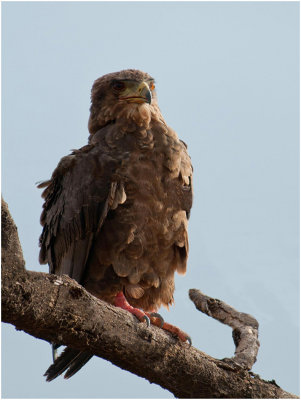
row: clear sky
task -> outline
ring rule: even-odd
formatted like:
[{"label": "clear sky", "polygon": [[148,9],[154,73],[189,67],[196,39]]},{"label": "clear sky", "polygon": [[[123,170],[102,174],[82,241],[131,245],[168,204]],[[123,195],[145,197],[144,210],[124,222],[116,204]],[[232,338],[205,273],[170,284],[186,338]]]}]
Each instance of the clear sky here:
[{"label": "clear sky", "polygon": [[[295,2],[79,2],[2,2],[2,191],[17,225],[28,269],[48,271],[38,264],[38,240],[41,230],[39,222],[42,200],[34,182],[49,178],[61,157],[86,144],[91,88],[93,81],[104,74],[126,68],[137,68],[148,72],[156,79],[159,104],[166,121],[188,145],[194,168],[194,203],[190,223],[190,255],[187,275],[176,277],[175,305],[169,312],[162,310],[164,319],[181,327],[191,335],[194,346],[216,358],[231,357],[234,351],[230,329],[198,312],[188,298],[188,289],[194,287],[213,297],[220,298],[240,311],[252,314],[259,320],[261,348],[253,371],[268,380],[274,379],[284,389],[298,394],[299,382],[299,4]],[[51,346],[3,323],[2,328],[2,398],[172,398],[170,393],[95,356],[77,375],[67,381],[61,378],[49,383],[42,376],[51,361]]]}]

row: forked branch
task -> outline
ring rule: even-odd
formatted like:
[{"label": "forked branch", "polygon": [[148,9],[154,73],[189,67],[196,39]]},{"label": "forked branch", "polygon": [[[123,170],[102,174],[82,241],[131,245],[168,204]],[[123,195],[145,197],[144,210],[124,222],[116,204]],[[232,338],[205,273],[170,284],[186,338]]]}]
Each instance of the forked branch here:
[{"label": "forked branch", "polygon": [[2,208],[2,320],[38,338],[86,351],[110,361],[116,365],[163,387],[179,398],[298,398],[284,391],[272,382],[267,382],[251,374],[243,367],[232,368],[229,363],[217,360],[194,348],[180,343],[168,333],[154,326],[147,328],[145,324],[139,322],[130,314],[95,298],[76,282],[67,276],[58,276],[24,270],[24,263],[16,228],[4,202]]},{"label": "forked branch", "polygon": [[197,309],[209,316],[233,328],[232,334],[235,346],[236,346],[235,356],[226,361],[232,361],[234,366],[235,364],[248,370],[250,370],[255,362],[260,344],[258,340],[258,327],[259,325],[256,319],[250,315],[245,313],[239,312],[227,304],[220,300],[212,298],[204,294],[200,290],[194,289],[190,289],[189,294],[190,299],[193,301]]}]

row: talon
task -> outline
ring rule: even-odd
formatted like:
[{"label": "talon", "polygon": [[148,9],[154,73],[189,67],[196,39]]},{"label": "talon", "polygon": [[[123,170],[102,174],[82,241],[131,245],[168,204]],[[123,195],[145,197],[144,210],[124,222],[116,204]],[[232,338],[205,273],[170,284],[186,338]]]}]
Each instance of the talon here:
[{"label": "talon", "polygon": [[151,322],[150,323],[150,318],[146,315],[145,314],[142,318],[142,321],[145,320],[147,325],[147,327],[149,327]]},{"label": "talon", "polygon": [[186,333],[177,327],[168,323],[164,323],[163,328],[165,330],[169,332],[175,336],[182,342],[184,342],[184,343],[188,341],[188,342],[191,347],[192,342],[190,336]]},{"label": "talon", "polygon": [[145,312],[137,308],[131,306],[127,301],[123,293],[121,292],[120,292],[116,294],[114,305],[128,311],[137,317],[139,321],[143,322],[145,320],[148,328],[150,325],[150,319],[146,314]]},{"label": "talon", "polygon": [[158,327],[162,328],[164,324],[164,320],[162,316],[158,313],[154,312],[152,312],[148,314],[151,317],[158,318],[160,321],[160,326]]},{"label": "talon", "polygon": [[191,337],[187,335],[186,337],[186,341],[188,341],[189,345],[190,348],[192,346],[192,342]]},{"label": "talon", "polygon": [[127,301],[122,291],[116,294],[114,305],[128,311],[137,317],[140,322],[145,321],[148,328],[152,322],[153,326],[154,325],[159,327],[169,332],[178,338],[181,342],[188,342],[190,347],[192,345],[192,341],[189,335],[181,330],[177,327],[165,322],[161,315],[155,312],[146,313],[143,311],[130,305]]}]

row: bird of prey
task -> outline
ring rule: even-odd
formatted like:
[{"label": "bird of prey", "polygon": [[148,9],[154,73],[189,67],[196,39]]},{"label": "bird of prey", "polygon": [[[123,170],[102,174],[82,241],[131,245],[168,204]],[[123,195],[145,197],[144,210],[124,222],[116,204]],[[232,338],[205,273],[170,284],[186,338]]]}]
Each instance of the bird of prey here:
[{"label": "bird of prey", "polygon": [[[177,335],[180,341],[190,340],[188,336],[178,328],[164,322],[157,311],[161,305],[168,307],[173,301],[175,271],[181,274],[185,273],[188,254],[188,243],[187,224],[192,204],[192,168],[186,145],[166,123],[158,106],[154,79],[148,74],[138,70],[129,69],[105,75],[95,81],[92,88],[90,113],[88,128],[90,133],[88,144],[61,159],[50,180],[41,183],[38,187],[43,188],[44,203],[41,218],[43,229],[40,239],[40,264],[49,264],[50,273],[61,275],[66,274],[77,281],[88,291],[100,299],[129,311],[141,321],[151,322]],[[67,347],[45,373],[49,381],[66,371],[65,378],[72,377],[93,355]]]}]

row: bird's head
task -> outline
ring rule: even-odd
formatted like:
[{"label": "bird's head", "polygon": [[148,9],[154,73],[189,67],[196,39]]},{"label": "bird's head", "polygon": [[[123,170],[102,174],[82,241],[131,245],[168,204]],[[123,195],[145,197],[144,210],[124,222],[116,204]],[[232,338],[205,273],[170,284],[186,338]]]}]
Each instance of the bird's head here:
[{"label": "bird's head", "polygon": [[111,122],[122,118],[126,120],[134,119],[139,126],[139,119],[144,120],[150,120],[151,114],[158,110],[154,79],[148,74],[138,70],[131,69],[105,75],[94,82],[91,94],[91,102],[89,123],[88,125],[90,133],[93,134],[102,127]]}]

